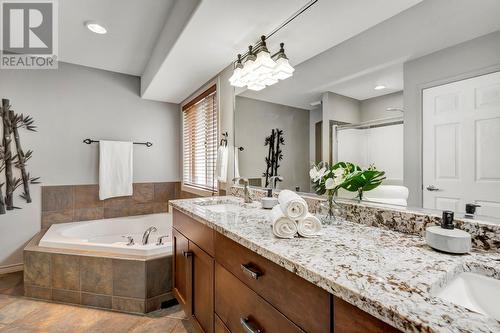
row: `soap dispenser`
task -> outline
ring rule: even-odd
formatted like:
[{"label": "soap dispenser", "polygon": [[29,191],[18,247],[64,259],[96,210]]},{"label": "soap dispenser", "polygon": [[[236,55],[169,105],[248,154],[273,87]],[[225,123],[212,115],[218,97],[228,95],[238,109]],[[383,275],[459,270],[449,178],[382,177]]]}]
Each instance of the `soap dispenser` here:
[{"label": "soap dispenser", "polygon": [[476,209],[481,206],[477,204],[468,203],[467,205],[466,203],[466,207],[465,211],[466,211],[465,217],[470,218],[474,218],[475,212],[476,214]]},{"label": "soap dispenser", "polygon": [[274,197],[273,196],[273,191],[270,187],[268,190],[267,188],[267,196],[262,198],[261,200],[262,206],[262,208],[267,209],[271,209],[278,204],[278,199]]},{"label": "soap dispenser", "polygon": [[443,211],[441,225],[439,226],[432,226],[427,228],[425,237],[426,239],[426,243],[431,247],[437,250],[449,253],[460,254],[469,253],[471,249],[471,238],[470,234],[462,230],[456,229],[454,227],[454,213],[451,211]]}]

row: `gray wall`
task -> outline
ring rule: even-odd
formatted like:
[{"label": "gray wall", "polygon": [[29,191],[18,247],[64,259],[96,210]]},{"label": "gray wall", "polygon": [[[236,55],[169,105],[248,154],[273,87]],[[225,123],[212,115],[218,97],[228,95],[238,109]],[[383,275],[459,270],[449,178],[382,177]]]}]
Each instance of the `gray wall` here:
[{"label": "gray wall", "polygon": [[402,116],[402,112],[392,111],[386,111],[387,108],[392,107],[403,108],[404,103],[403,96],[403,91],[393,93],[377,97],[367,99],[360,102],[360,112],[361,122],[391,117]]},{"label": "gray wall", "polygon": [[404,183],[410,189],[409,206],[422,206],[422,93],[422,89],[493,72],[500,70],[500,31],[492,33],[472,40],[405,63],[404,68],[404,106],[405,110],[404,117],[405,124],[404,161]]},{"label": "gray wall", "polygon": [[[360,101],[352,98],[331,92],[325,92],[322,96],[322,157],[324,162],[329,162],[332,149],[331,145],[330,130],[330,120],[345,123],[359,123],[361,118],[360,115]],[[332,153],[332,162],[335,158]]]},{"label": "gray wall", "polygon": [[322,120],[322,104],[317,107],[309,111],[310,116],[309,119],[309,163],[311,167],[316,161],[316,123],[321,122]]},{"label": "gray wall", "polygon": [[235,112],[235,140],[236,146],[243,146],[245,150],[239,153],[239,169],[241,177],[256,178],[261,177],[266,168],[265,159],[269,148],[264,146],[265,137],[269,136],[273,128],[279,128],[284,130],[285,145],[283,147],[284,158],[278,171],[280,175],[284,177],[284,182],[278,185],[282,188],[294,189],[299,185],[302,191],[309,191],[309,111],[277,104],[237,96]]},{"label": "gray wall", "polygon": [[[0,97],[9,98],[16,112],[32,115],[38,127],[38,132],[34,133],[22,131],[21,136],[23,147],[34,151],[34,155],[27,166],[33,175],[40,176],[44,185],[81,184],[98,183],[98,144],[88,145],[82,143],[83,138],[121,140],[150,141],[154,144],[150,149],[143,146],[134,146],[134,182],[173,181],[180,181],[179,150],[180,133],[179,131],[180,113],[178,105],[140,99],[140,78],[60,62],[58,70],[0,70]],[[0,216],[0,266],[18,263],[22,261],[20,249],[40,228],[40,196],[39,189],[34,187],[34,202],[20,210]]]}]

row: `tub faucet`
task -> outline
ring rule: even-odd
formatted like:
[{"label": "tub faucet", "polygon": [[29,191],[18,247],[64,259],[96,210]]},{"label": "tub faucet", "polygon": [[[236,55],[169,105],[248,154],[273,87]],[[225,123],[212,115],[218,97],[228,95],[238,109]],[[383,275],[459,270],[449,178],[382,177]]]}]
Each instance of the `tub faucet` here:
[{"label": "tub faucet", "polygon": [[149,241],[149,237],[151,232],[156,232],[157,230],[157,228],[153,226],[151,227],[149,227],[144,233],[142,239],[142,245],[147,245]]},{"label": "tub faucet", "polygon": [[232,179],[235,184],[239,184],[241,180],[243,180],[244,186],[244,202],[247,203],[252,203],[252,201],[249,190],[249,180],[246,178],[241,177],[237,177]]},{"label": "tub faucet", "polygon": [[131,246],[135,245],[134,240],[132,236],[122,236],[122,238],[126,238],[127,240],[127,244],[125,245],[130,246]]}]

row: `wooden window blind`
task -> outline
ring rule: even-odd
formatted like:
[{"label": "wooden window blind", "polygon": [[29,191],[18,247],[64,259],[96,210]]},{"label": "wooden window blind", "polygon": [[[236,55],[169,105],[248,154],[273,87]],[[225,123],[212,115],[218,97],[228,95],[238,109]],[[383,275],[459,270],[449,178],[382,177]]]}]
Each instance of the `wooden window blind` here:
[{"label": "wooden window blind", "polygon": [[215,174],[218,144],[218,118],[216,94],[216,86],[214,85],[187,104],[182,108],[183,114],[183,182],[185,185],[213,192],[217,192],[217,180]]}]

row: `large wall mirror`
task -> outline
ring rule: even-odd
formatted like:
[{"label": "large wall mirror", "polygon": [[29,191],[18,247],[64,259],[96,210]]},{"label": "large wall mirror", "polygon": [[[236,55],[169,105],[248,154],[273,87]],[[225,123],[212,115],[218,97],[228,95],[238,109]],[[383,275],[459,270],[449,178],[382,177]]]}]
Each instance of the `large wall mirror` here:
[{"label": "large wall mirror", "polygon": [[[377,26],[297,63],[293,60],[293,54],[287,54],[296,71],[292,77],[259,91],[236,87],[234,99],[235,107],[234,122],[238,174],[249,179],[251,186],[271,187],[269,176],[276,175],[283,177],[277,188],[313,193],[309,172],[314,163],[348,161],[365,168],[373,165],[385,172],[386,180],[372,193],[366,193],[367,200],[430,210],[453,210],[459,215],[465,212],[466,204],[477,205],[475,214],[500,220],[500,52],[500,31],[489,32],[476,26],[463,27],[467,32],[458,33],[438,24],[434,33],[440,38],[452,38],[453,42],[437,44],[416,33],[419,27],[416,23],[398,16],[411,16],[412,12],[403,12]],[[308,40],[294,40],[292,32],[300,28],[300,22],[294,22],[282,36],[273,36],[269,43],[273,45],[285,40],[285,44],[300,43],[302,48],[308,49]],[[338,196],[352,198],[357,194],[345,191]],[[403,38],[398,30],[410,33]],[[414,44],[407,43],[407,39],[414,39]]]}]

